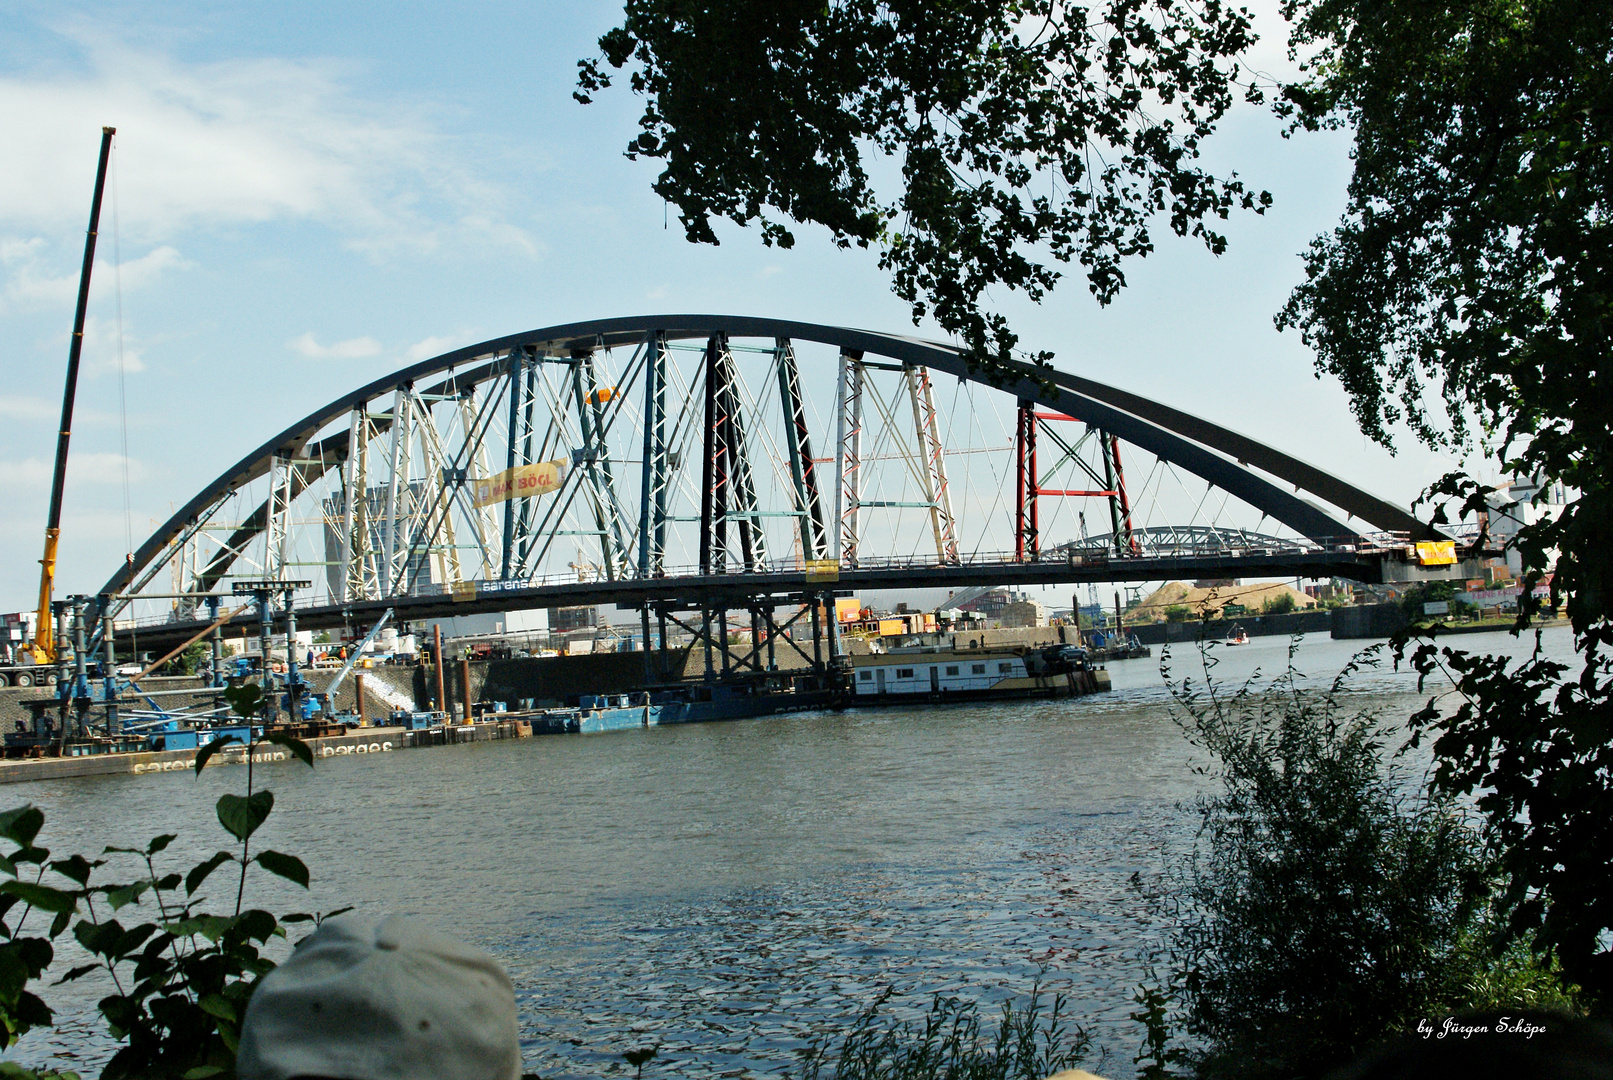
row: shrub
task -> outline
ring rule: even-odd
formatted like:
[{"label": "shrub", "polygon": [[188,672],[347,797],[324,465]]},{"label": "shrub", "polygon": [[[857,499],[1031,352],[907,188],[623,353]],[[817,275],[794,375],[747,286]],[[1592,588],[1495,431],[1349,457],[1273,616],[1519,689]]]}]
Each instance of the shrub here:
[{"label": "shrub", "polygon": [[1423,794],[1388,751],[1391,732],[1374,713],[1348,711],[1341,698],[1352,664],[1326,692],[1301,690],[1290,659],[1289,671],[1267,689],[1249,682],[1228,698],[1209,679],[1205,690],[1172,684],[1187,737],[1210,753],[1222,791],[1201,801],[1198,848],[1179,870],[1185,901],[1175,932],[1174,959],[1189,1032],[1203,1042],[1197,1063],[1203,1076],[1291,1076],[1320,1074],[1452,999],[1473,965],[1474,950],[1463,950],[1489,886],[1477,836],[1451,800]]},{"label": "shrub", "polygon": [[1262,613],[1266,615],[1277,615],[1290,613],[1296,610],[1298,605],[1292,594],[1282,593],[1266,600],[1262,606]]}]

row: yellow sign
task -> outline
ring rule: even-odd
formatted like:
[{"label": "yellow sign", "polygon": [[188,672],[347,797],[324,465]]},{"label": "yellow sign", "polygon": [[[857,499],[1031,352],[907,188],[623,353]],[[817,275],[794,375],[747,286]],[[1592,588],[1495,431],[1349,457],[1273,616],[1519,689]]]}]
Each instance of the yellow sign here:
[{"label": "yellow sign", "polygon": [[1418,562],[1422,566],[1441,565],[1451,565],[1457,562],[1455,551],[1455,541],[1446,540],[1442,541],[1428,541],[1415,543]]},{"label": "yellow sign", "polygon": [[456,603],[474,601],[477,596],[477,589],[474,581],[454,581],[450,586],[452,601]]},{"label": "yellow sign", "polygon": [[807,560],[805,575],[807,582],[839,581],[839,563],[835,560]]},{"label": "yellow sign", "polygon": [[557,459],[552,461],[524,465],[502,471],[488,478],[473,482],[473,505],[479,508],[513,499],[544,495],[557,491],[563,484],[569,463],[567,459]]}]

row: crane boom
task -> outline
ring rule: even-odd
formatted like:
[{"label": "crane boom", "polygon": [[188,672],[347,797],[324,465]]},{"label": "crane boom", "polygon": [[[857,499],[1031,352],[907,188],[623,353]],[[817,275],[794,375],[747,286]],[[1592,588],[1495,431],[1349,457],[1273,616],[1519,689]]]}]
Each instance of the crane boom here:
[{"label": "crane boom", "polygon": [[53,481],[46,528],[35,636],[32,649],[36,662],[51,663],[57,659],[51,607],[65,476],[88,296],[105,181],[114,128],[106,125],[103,132],[74,320],[54,468]]}]

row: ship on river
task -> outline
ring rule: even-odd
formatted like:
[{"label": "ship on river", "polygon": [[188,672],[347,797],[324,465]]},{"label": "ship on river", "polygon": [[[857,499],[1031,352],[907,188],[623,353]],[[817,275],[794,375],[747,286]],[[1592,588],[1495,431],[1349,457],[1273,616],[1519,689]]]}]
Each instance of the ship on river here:
[{"label": "ship on river", "polygon": [[1092,660],[1082,646],[1059,644],[1044,647],[950,648],[942,646],[922,646],[847,657],[851,671],[845,703],[853,706],[932,701],[968,701],[1071,697],[1110,690],[1108,670]]}]

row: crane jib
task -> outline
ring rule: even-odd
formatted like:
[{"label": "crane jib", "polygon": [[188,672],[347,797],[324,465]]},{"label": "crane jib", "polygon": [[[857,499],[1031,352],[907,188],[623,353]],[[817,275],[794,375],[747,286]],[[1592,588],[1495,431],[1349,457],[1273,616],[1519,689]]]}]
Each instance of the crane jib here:
[{"label": "crane jib", "polygon": [[108,163],[115,127],[102,128],[102,138],[82,267],[69,355],[48,515],[33,651],[37,662],[55,662],[56,646],[51,607],[55,565],[72,420],[89,290]]}]

